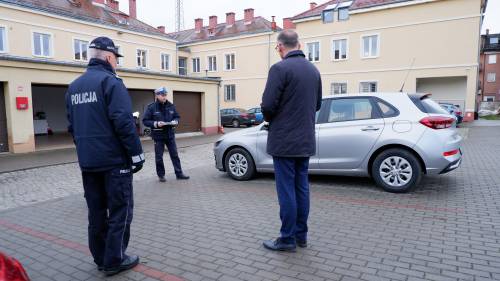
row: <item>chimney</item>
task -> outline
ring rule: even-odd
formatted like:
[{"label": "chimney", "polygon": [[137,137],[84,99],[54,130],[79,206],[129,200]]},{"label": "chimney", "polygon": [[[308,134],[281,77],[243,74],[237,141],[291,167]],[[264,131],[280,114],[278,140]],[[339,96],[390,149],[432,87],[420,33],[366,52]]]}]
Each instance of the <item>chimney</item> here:
[{"label": "chimney", "polygon": [[213,29],[212,30],[216,28],[217,24],[217,16],[213,15],[215,16],[210,16],[209,19],[209,29]]},{"label": "chimney", "polygon": [[291,18],[283,18],[283,29],[295,29],[295,24],[293,23]]},{"label": "chimney", "polygon": [[490,32],[489,29],[486,29],[486,35],[489,35]]},{"label": "chimney", "polygon": [[277,29],[277,25],[275,21],[275,16],[272,16],[272,20],[271,25],[273,31],[276,31]]},{"label": "chimney", "polygon": [[254,18],[254,10],[253,8],[249,8],[244,10],[244,23],[247,24],[251,24],[253,22]]},{"label": "chimney", "polygon": [[136,19],[137,17],[137,13],[136,0],[129,0],[129,17]]},{"label": "chimney", "polygon": [[196,33],[200,33],[203,28],[203,20],[202,18],[199,18],[195,19],[195,29]]},{"label": "chimney", "polygon": [[165,33],[165,26],[158,26],[157,28],[160,32]]},{"label": "chimney", "polygon": [[107,0],[108,2],[108,6],[113,9],[115,10],[119,10],[119,2],[116,0]]},{"label": "chimney", "polygon": [[317,3],[315,2],[310,2],[310,10],[311,10],[317,7]]},{"label": "chimney", "polygon": [[93,0],[92,3],[92,4],[103,7],[105,6],[105,0]]},{"label": "chimney", "polygon": [[229,27],[233,26],[235,23],[235,13],[233,12],[230,12],[226,13],[226,26]]}]

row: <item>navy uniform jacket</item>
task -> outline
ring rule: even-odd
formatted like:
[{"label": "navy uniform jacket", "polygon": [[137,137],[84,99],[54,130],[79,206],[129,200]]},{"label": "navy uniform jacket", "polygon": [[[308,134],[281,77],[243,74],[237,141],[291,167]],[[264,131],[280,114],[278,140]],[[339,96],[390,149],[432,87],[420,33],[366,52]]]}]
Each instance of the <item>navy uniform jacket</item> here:
[{"label": "navy uniform jacket", "polygon": [[268,79],[263,96],[261,106],[265,121],[269,122],[268,138],[267,145],[267,151],[270,155],[281,157],[309,157],[314,155],[316,151],[315,128],[315,118],[316,112],[321,108],[322,94],[322,87],[320,74],[316,67],[306,59],[302,51],[298,50],[289,52],[283,60],[273,65],[269,71]]},{"label": "navy uniform jacket", "polygon": [[174,126],[170,126],[168,125],[161,128],[157,126],[157,122],[161,121],[166,122],[170,122],[175,120],[178,122],[180,118],[179,114],[176,110],[175,105],[168,101],[163,104],[157,101],[156,102],[149,104],[145,112],[143,119],[143,124],[148,127],[152,128],[152,137],[154,140],[167,139],[174,139],[175,135]]},{"label": "navy uniform jacket", "polygon": [[121,79],[117,77],[109,63],[98,59],[91,59],[86,72],[81,76],[71,83],[66,94],[66,103],[69,125],[68,129],[72,135],[76,145],[80,168],[85,171],[103,171],[114,168],[144,162],[144,155],[133,117],[131,99]]}]

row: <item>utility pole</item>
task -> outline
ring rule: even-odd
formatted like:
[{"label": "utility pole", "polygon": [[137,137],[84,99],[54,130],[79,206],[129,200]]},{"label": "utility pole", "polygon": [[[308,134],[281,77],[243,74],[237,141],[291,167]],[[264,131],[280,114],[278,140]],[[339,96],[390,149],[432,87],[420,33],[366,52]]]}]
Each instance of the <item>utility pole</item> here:
[{"label": "utility pole", "polygon": [[180,31],[184,29],[184,17],[183,4],[183,0],[176,0],[176,4],[175,11],[176,11],[175,18],[176,22],[175,24],[175,28],[176,32]]}]

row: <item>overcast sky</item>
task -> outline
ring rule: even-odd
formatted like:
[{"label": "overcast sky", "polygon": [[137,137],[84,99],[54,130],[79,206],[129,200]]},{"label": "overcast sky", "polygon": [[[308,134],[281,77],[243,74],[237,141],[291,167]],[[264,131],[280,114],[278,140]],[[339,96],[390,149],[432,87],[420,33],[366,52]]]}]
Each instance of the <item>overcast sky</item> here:
[{"label": "overcast sky", "polygon": [[[209,16],[214,15],[218,16],[218,22],[225,22],[225,16],[226,12],[235,12],[237,20],[243,18],[243,10],[246,8],[255,8],[255,16],[262,16],[270,20],[272,16],[276,16],[276,20],[281,27],[283,18],[293,16],[308,9],[311,0],[210,0],[206,1],[196,0],[183,0],[184,8],[184,21],[185,29],[194,28],[194,19],[199,17],[204,19],[204,24],[207,25]],[[155,27],[162,25],[166,26],[167,31],[171,32],[175,30],[175,4],[176,0],[137,0],[137,11],[139,19]],[[491,33],[500,33],[500,0],[489,0],[483,27],[483,34],[488,27]],[[128,0],[120,0],[120,9],[128,13]],[[315,1],[320,4],[326,1]]]}]

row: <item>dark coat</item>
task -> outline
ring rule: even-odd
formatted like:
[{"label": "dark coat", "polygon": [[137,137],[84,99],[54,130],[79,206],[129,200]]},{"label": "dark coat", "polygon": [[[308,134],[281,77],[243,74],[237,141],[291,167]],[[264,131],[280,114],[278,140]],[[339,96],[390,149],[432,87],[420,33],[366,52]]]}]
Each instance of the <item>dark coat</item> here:
[{"label": "dark coat", "polygon": [[143,124],[148,127],[152,128],[152,137],[154,140],[169,139],[175,139],[175,133],[174,126],[166,126],[159,128],[156,126],[156,122],[161,121],[166,122],[170,122],[175,120],[179,122],[180,116],[176,110],[175,105],[168,101],[163,104],[157,101],[156,102],[149,104],[145,112],[143,119]]},{"label": "dark coat", "polygon": [[289,53],[282,61],[275,64],[270,68],[266,87],[263,96],[261,106],[265,121],[269,122],[269,131],[267,143],[267,151],[270,155],[280,157],[308,157],[313,156],[316,152],[315,127],[315,118],[316,112],[320,110],[322,97],[322,87],[320,74],[316,67],[306,59],[302,51],[298,50]]},{"label": "dark coat", "polygon": [[85,171],[103,171],[117,167],[130,166],[144,161],[144,156],[141,144],[132,114],[132,106],[131,99],[126,88],[121,79],[117,77],[109,63],[98,59],[91,59],[86,72],[69,85],[66,95],[66,106],[69,125],[68,130],[73,136],[81,169]]}]

